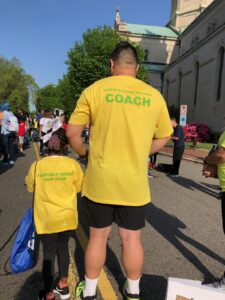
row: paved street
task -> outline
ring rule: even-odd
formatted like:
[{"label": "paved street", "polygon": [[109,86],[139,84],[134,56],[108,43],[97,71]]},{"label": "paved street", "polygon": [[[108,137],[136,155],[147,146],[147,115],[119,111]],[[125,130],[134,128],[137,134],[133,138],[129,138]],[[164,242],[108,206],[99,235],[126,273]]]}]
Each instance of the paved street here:
[{"label": "paved street", "polygon": [[[145,262],[141,287],[143,294],[142,300],[165,300],[167,280],[168,276],[200,280],[208,279],[214,275],[219,276],[224,271],[225,259],[225,239],[222,231],[220,205],[218,197],[218,181],[214,179],[206,179],[201,176],[201,165],[183,161],[180,178],[170,179],[164,173],[154,172],[155,177],[150,179],[152,192],[152,204],[148,207],[146,219],[146,227],[143,233],[143,239],[145,251]],[[32,161],[36,158],[33,146],[26,151],[26,157],[18,158],[14,167],[8,169],[0,165],[0,186],[1,190],[0,211],[0,247],[16,227],[25,210],[31,205],[32,195],[28,194],[24,185],[24,178]],[[41,261],[33,270],[23,274],[17,275],[2,276],[0,281],[1,299],[14,300],[31,300],[36,299],[41,283],[40,277]],[[108,256],[105,271],[118,299],[122,299],[119,292],[119,288],[123,282],[123,272],[120,266],[120,243],[114,226],[108,245]],[[83,274],[83,252],[79,240],[81,235],[75,238],[77,246],[75,250],[74,238],[71,239],[71,252],[75,259],[77,271],[81,278]],[[4,273],[3,266],[9,254],[10,245],[0,254],[0,272]],[[85,232],[87,228],[80,200],[80,219]],[[171,158],[160,156],[158,162],[170,162]],[[73,278],[74,266],[71,266],[70,278]],[[100,295],[98,299],[103,299]]]}]

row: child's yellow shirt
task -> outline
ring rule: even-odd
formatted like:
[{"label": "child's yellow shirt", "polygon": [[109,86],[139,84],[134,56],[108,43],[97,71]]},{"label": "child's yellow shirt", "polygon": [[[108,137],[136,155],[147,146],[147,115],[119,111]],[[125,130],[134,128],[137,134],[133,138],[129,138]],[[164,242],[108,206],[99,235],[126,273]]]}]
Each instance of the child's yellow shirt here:
[{"label": "child's yellow shirt", "polygon": [[77,229],[78,223],[77,200],[77,195],[81,190],[83,179],[83,172],[79,164],[73,159],[63,156],[48,156],[39,161],[32,164],[25,180],[27,185],[28,192],[34,192],[34,185],[35,187],[34,212],[34,218],[37,234],[48,234]]}]

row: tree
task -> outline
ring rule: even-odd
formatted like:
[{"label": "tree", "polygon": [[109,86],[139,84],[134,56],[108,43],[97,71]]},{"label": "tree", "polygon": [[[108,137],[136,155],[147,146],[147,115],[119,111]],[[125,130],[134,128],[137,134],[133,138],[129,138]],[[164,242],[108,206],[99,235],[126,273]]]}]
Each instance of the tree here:
[{"label": "tree", "polygon": [[62,107],[62,103],[59,97],[58,91],[58,87],[52,84],[49,84],[42,88],[41,88],[37,91],[36,98],[36,106],[37,110],[42,110],[40,109],[49,110],[56,108],[60,108]]},{"label": "tree", "polygon": [[[82,91],[97,80],[104,78],[110,75],[109,62],[109,58],[113,49],[114,49],[117,43],[123,40],[129,40],[121,36],[111,28],[105,26],[87,30],[83,35],[82,41],[75,43],[74,47],[69,50],[67,63],[68,69],[67,74],[60,80],[58,82],[57,86],[49,85],[39,90],[37,94],[36,105],[37,109],[52,109],[56,107],[65,110],[69,115],[74,109],[77,101]],[[141,67],[137,77],[147,82],[147,70]],[[137,50],[139,59],[142,62],[145,54],[138,44],[132,43]]]},{"label": "tree", "polygon": [[8,101],[11,105],[11,109],[15,111],[19,108],[28,111],[29,109],[29,95],[30,89],[37,90],[37,85],[35,81],[31,75],[25,73],[24,69],[21,66],[21,64],[18,59],[14,58],[11,60],[7,60],[0,56],[0,103]]},{"label": "tree", "polygon": [[57,93],[59,98],[61,102],[61,106],[60,108],[70,113],[74,110],[75,104],[75,97],[76,91],[73,86],[72,86],[70,81],[68,75],[64,75],[63,78],[64,79],[60,79],[57,86]]},{"label": "tree", "polygon": [[[117,43],[123,40],[127,40],[126,38],[122,37],[110,27],[105,26],[87,30],[83,35],[83,38],[81,42],[77,42],[72,49],[69,50],[67,63],[68,67],[68,72],[66,77],[66,81],[72,95],[67,95],[68,104],[65,100],[64,104],[70,112],[75,106],[75,104],[81,93],[86,87],[98,80],[110,75],[109,60],[110,55]],[[138,44],[132,43],[137,50],[139,59],[142,62],[145,54]],[[141,67],[137,77],[147,82],[147,71]]]}]

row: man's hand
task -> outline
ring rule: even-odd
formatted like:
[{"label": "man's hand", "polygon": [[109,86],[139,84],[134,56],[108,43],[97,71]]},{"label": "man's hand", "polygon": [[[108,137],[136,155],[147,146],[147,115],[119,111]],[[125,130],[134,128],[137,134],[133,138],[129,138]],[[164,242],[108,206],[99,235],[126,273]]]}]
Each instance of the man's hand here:
[{"label": "man's hand", "polygon": [[179,137],[173,136],[171,136],[171,140],[176,141],[180,140],[179,139]]},{"label": "man's hand", "polygon": [[217,173],[217,167],[216,165],[212,165],[204,164],[203,166],[202,175],[206,177],[207,178],[211,177],[214,178],[218,178]]}]

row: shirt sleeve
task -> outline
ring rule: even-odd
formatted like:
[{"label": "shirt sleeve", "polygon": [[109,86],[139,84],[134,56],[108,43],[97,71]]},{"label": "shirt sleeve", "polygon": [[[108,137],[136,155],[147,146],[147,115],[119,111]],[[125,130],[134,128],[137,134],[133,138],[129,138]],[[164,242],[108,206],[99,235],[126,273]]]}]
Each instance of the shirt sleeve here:
[{"label": "shirt sleeve", "polygon": [[219,146],[225,148],[225,133],[224,131],[219,140]]},{"label": "shirt sleeve", "polygon": [[174,133],[174,137],[178,137],[180,140],[182,136],[182,129],[179,125]]},{"label": "shirt sleeve", "polygon": [[34,162],[31,166],[28,172],[28,174],[25,179],[25,184],[26,182],[28,192],[29,192],[33,193],[34,191],[34,186],[35,184],[34,179],[35,173],[34,175],[36,162]]},{"label": "shirt sleeve", "polygon": [[69,123],[75,125],[85,125],[90,123],[90,108],[87,97],[84,90],[84,92],[81,95],[78,101],[75,109],[70,118]]},{"label": "shirt sleeve", "polygon": [[76,167],[75,182],[76,192],[79,193],[81,192],[81,190],[83,182],[84,177],[84,173],[81,167],[78,163],[76,163]]},{"label": "shirt sleeve", "polygon": [[168,137],[172,135],[173,131],[170,118],[169,115],[169,113],[164,99],[162,99],[162,109],[161,114],[158,121],[154,135],[154,138],[157,139],[164,138]]}]

